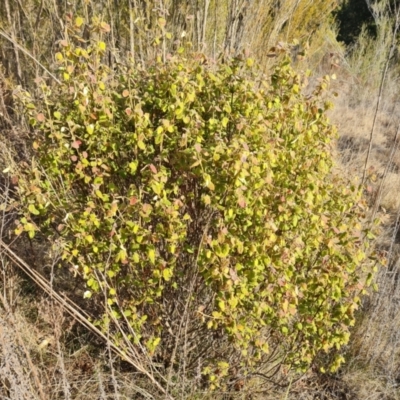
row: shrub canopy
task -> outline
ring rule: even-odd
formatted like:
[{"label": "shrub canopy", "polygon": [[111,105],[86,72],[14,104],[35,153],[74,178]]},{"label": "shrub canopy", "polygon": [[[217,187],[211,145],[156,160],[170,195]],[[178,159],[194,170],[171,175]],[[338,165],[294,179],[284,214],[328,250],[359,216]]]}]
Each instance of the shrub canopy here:
[{"label": "shrub canopy", "polygon": [[[61,50],[56,56],[62,82],[57,86],[39,82],[40,96],[34,97],[25,92],[20,95],[33,128],[32,139],[34,156],[31,170],[20,175],[20,193],[25,212],[16,231],[34,236],[37,231],[57,241],[62,251],[63,265],[72,265],[85,281],[85,297],[104,302],[103,327],[122,326],[114,340],[128,339],[136,346],[145,344],[149,355],[163,359],[175,348],[175,361],[188,357],[187,370],[199,367],[214,381],[227,374],[233,358],[240,368],[257,367],[268,361],[281,363],[300,369],[306,369],[319,353],[346,344],[364,285],[360,267],[365,260],[365,245],[359,222],[364,208],[357,188],[332,173],[331,143],[337,134],[324,113],[329,106],[320,100],[329,78],[324,78],[312,94],[305,95],[306,77],[294,72],[285,55],[269,75],[260,74],[251,59],[233,58],[216,62],[180,49],[174,54],[145,65],[126,63],[111,71],[102,61],[107,49],[101,40],[84,47],[78,40],[61,41]],[[339,356],[333,361],[332,368],[337,368],[342,360]],[[81,25],[79,19],[74,28],[77,32]]]}]

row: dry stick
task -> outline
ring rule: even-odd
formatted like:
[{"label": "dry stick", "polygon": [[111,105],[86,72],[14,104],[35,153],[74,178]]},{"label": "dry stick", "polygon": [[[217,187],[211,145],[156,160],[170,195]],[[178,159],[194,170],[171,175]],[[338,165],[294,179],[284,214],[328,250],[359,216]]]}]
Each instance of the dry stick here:
[{"label": "dry stick", "polygon": [[[400,208],[399,206],[397,213],[389,248],[387,254],[388,265],[390,261],[392,259],[394,247],[396,240],[396,236],[400,226]],[[390,283],[388,280],[388,274],[390,273],[386,267],[382,278],[382,286],[380,289],[380,293],[387,293],[390,287],[394,287],[394,281],[396,277],[395,271],[391,271],[392,275],[392,280]],[[379,312],[380,307],[383,307],[382,303],[385,299],[381,294],[375,302],[374,307],[373,305],[375,311],[369,320],[367,327],[367,331],[369,331],[371,326],[375,320],[375,316],[379,313],[378,317],[381,321],[382,317],[382,312]],[[376,356],[376,355],[370,353],[379,346],[368,347],[367,353],[368,359],[368,364],[372,363]],[[380,343],[384,328],[382,327],[380,330],[379,335],[374,337],[374,343]],[[388,314],[391,312],[391,309],[395,303],[391,302],[389,308],[385,307],[384,312]],[[399,126],[396,137],[400,130],[400,126]]]},{"label": "dry stick", "polygon": [[171,380],[172,376],[174,362],[176,357],[176,354],[179,344],[184,321],[186,322],[185,331],[186,335],[187,330],[188,306],[189,308],[194,287],[198,274],[198,262],[199,258],[209,227],[213,214],[211,214],[208,218],[206,225],[203,232],[201,240],[198,247],[195,262],[195,268],[196,268],[189,290],[183,313],[178,330],[177,338],[175,344],[171,357],[170,362],[170,367],[168,372],[167,381],[167,389],[166,387],[167,394],[171,384]]},{"label": "dry stick", "polygon": [[249,4],[244,1],[240,4],[239,3],[240,0],[235,0],[233,5],[231,2],[231,6],[229,10],[227,24],[225,42],[224,46],[224,50],[230,52],[235,49],[235,45],[239,39],[238,36],[239,16],[241,12],[245,9],[245,6]]},{"label": "dry stick", "polygon": [[[382,313],[384,312],[389,315],[392,307],[396,307],[396,303],[392,301],[390,303],[389,308],[383,305],[384,309],[380,313],[379,309],[381,305],[384,300],[382,293],[387,293],[388,289],[386,286],[385,288],[381,288],[380,292],[381,294],[373,306],[374,308],[374,312],[370,318],[367,327],[366,332],[370,331],[370,327],[375,321],[376,315],[379,314],[377,319],[382,320]],[[373,360],[377,357],[377,354],[372,352],[380,347],[378,346],[381,342],[383,331],[387,329],[385,324],[381,324],[379,334],[374,336],[374,346],[368,346],[366,355],[368,358],[367,365],[372,365]],[[394,226],[389,249],[387,253],[387,259],[389,263],[393,255],[393,250],[396,240],[396,236],[398,231],[400,227],[400,206],[397,211],[396,220]],[[386,268],[385,273],[383,277],[383,284],[387,285],[387,280],[388,268]],[[392,271],[393,275],[392,282],[393,286],[393,281],[396,275],[395,271]],[[362,344],[361,349],[363,348],[364,344]]]},{"label": "dry stick", "polygon": [[200,46],[201,44],[202,51],[204,51],[206,46],[206,27],[208,16],[208,11],[210,3],[210,0],[205,0],[204,3],[203,17],[202,30],[201,41]]},{"label": "dry stick", "polygon": [[[65,29],[63,21],[60,17],[58,12],[59,8],[57,3],[56,0],[53,0],[54,9],[54,13],[57,19],[60,24],[61,30],[62,32]],[[85,3],[86,5],[86,2]]]},{"label": "dry stick", "polygon": [[[228,9],[225,24],[225,34],[223,44],[223,49],[224,53],[228,52],[229,51],[230,47],[231,37],[232,14],[233,12],[232,8],[235,6],[231,3],[229,8]],[[229,49],[228,48],[229,45]]]},{"label": "dry stick", "polygon": [[214,20],[213,39],[213,59],[216,60],[216,52],[217,34],[217,19],[218,21],[217,12],[217,3],[218,2],[214,1]]},{"label": "dry stick", "polygon": [[133,13],[132,0],[129,0],[129,13],[130,33],[130,50],[133,61],[135,61],[135,48],[134,29],[134,24]]},{"label": "dry stick", "polygon": [[[43,276],[33,269],[23,260],[11,250],[11,248],[0,239],[0,246],[3,250],[17,266],[21,268],[28,276],[51,297],[55,299],[68,313],[80,323],[104,340],[105,342],[109,344],[113,351],[139,371],[148,377],[157,388],[165,395],[167,394],[164,388],[154,378],[149,372],[140,365],[136,363],[134,359],[128,355],[114,343],[109,341],[106,335],[90,322],[86,313],[70,299],[65,296],[63,297],[51,288],[48,282],[43,277]],[[173,397],[168,396],[169,400]]]},{"label": "dry stick", "polygon": [[289,42],[289,37],[290,31],[291,25],[290,27],[293,17],[294,13],[298,7],[300,2],[300,0],[297,0],[294,6],[291,11],[290,16],[288,20],[287,27],[286,38],[286,42]]},{"label": "dry stick", "polygon": [[253,4],[251,11],[251,13],[249,12],[246,18],[246,27],[243,31],[247,34],[243,36],[243,40],[246,40],[247,45],[252,54],[257,54],[260,59],[260,65],[264,65],[266,69],[269,61],[265,62],[265,57],[268,52],[264,51],[269,49],[265,42],[265,30],[267,26],[267,21],[265,13],[272,7],[272,0],[260,0],[257,4]]},{"label": "dry stick", "polygon": [[[374,115],[373,122],[371,130],[367,155],[365,162],[362,181],[360,186],[362,187],[365,183],[367,167],[372,147],[372,142],[376,124],[377,118],[378,113],[383,94],[383,90],[389,66],[390,59],[393,55],[396,45],[396,38],[400,23],[400,8],[398,8],[396,14],[395,28],[393,32],[391,45],[382,75],[379,90],[377,102]],[[388,259],[390,259],[392,250],[396,235],[396,229],[393,235],[389,252]],[[369,362],[370,364],[375,357],[374,354],[370,355],[371,347],[367,351],[367,356],[369,356],[368,364]],[[375,306],[376,311],[380,305],[382,301],[382,296],[380,296],[376,305]],[[379,338],[380,339],[376,338],[379,343],[383,333],[381,328]],[[373,217],[375,214],[375,209],[379,206],[375,202],[374,207]],[[368,326],[370,326],[374,318],[371,318]],[[397,225],[399,216],[399,212],[397,216],[396,225]],[[383,279],[386,280],[387,270]],[[379,198],[379,190],[382,188],[379,188],[378,193]],[[396,139],[397,137],[398,131],[396,134]],[[373,218],[370,220],[373,221]]]},{"label": "dry stick", "polygon": [[[121,333],[125,343],[126,349],[129,349],[131,356],[134,356],[138,364],[143,365],[143,362],[137,349],[133,346],[126,333],[115,316],[111,307],[106,300],[105,302],[106,308],[106,313],[111,319],[118,329],[118,332]],[[107,289],[110,289],[105,276],[102,271],[95,271],[96,278],[98,282],[105,282],[101,285],[103,289],[106,297]],[[131,327],[127,319],[124,314],[121,306],[117,303],[123,317],[133,337],[137,340],[137,335]],[[152,365],[145,348],[141,344],[139,340],[138,346],[143,355],[147,360],[150,364],[147,364],[151,370]],[[142,389],[142,394],[145,394],[148,398],[152,398],[151,394]],[[111,257],[111,246],[109,250],[109,256],[106,265],[108,265]],[[166,379],[160,374],[158,374],[160,379],[166,381]],[[155,381],[153,370],[150,373]],[[109,339],[109,328],[107,332],[107,336]],[[114,377],[114,383],[116,380]],[[116,383],[114,387],[117,387]],[[100,274],[101,276],[97,275]]]},{"label": "dry stick", "polygon": [[18,48],[25,54],[29,57],[36,63],[46,72],[48,73],[50,77],[54,79],[58,84],[61,84],[61,81],[57,79],[58,78],[54,75],[45,67],[34,57],[29,53],[29,51],[24,48],[6,34],[0,30],[0,36],[4,37],[4,38],[12,43],[12,44]]},{"label": "dry stick", "polygon": [[288,12],[291,13],[289,12],[291,11],[287,9],[292,5],[291,1],[288,7],[287,5],[288,1],[286,0],[282,2],[282,6],[277,10],[276,17],[274,17],[273,24],[270,28],[270,32],[268,36],[267,46],[268,50],[272,45],[275,45],[278,40],[279,33],[282,31],[282,28],[288,20]]},{"label": "dry stick", "polygon": [[[18,46],[16,44],[15,40],[10,41],[13,45],[14,52],[16,60],[17,70],[17,74],[19,82],[20,84],[22,81],[22,70],[20,62],[18,50]],[[11,27],[12,25],[12,33],[11,33],[14,40],[15,34],[15,25],[12,24],[13,19],[11,16],[9,1],[10,0],[5,0],[5,4],[7,15],[8,20],[10,24]]]},{"label": "dry stick", "polygon": [[112,20],[112,14],[111,9],[110,0],[107,0],[107,10],[109,14],[110,20],[110,30],[112,46],[111,45],[112,50],[110,51],[110,55],[109,59],[110,63],[110,68],[114,70],[114,66],[116,59],[115,57],[116,49],[115,33],[114,24]]},{"label": "dry stick", "polygon": [[[375,316],[379,313],[378,318],[382,320],[382,313],[378,312],[382,303],[385,299],[382,293],[387,293],[387,289],[385,286],[384,288],[380,287],[380,291],[381,295],[377,297],[374,301],[373,305],[371,306],[374,310],[371,316],[368,320],[366,332],[369,332],[372,325],[375,321]],[[389,264],[392,257],[393,249],[396,240],[396,234],[398,229],[400,225],[400,206],[397,211],[396,220],[394,225],[393,234],[390,240],[390,244],[389,248],[387,252],[387,259]],[[388,268],[384,268],[384,274],[382,278],[383,283],[386,287],[387,282]],[[382,330],[385,328],[382,326],[381,330],[379,335],[374,337],[374,345],[380,342],[380,339],[382,335]],[[367,352],[367,356],[379,346],[368,346]],[[368,366],[374,357],[372,354],[368,361]],[[364,346],[364,342],[361,346],[361,350]],[[385,308],[385,312],[389,311]]]},{"label": "dry stick", "polygon": [[[25,343],[22,339],[19,330],[16,326],[15,318],[5,298],[0,294],[0,301],[5,309],[7,313],[9,321],[14,328],[14,331],[18,342],[23,349],[31,371],[34,377],[35,382],[38,389],[41,400],[47,400],[43,390],[37,371],[33,363],[28,350],[25,345]],[[2,240],[0,244],[3,244]]]},{"label": "dry stick", "polygon": [[[163,59],[163,63],[167,62],[166,61],[166,37],[165,26],[163,26],[162,29],[162,41]],[[160,6],[160,10],[161,14],[166,21],[166,15],[165,6],[163,2],[163,0],[159,0]]]},{"label": "dry stick", "polygon": [[[108,307],[107,314],[109,315],[121,334],[125,342],[125,344],[135,356],[140,361],[140,355],[136,349],[133,346],[124,330],[120,324],[118,320],[114,315],[113,311],[109,305]],[[143,346],[139,342],[138,346],[142,353],[144,358],[146,358],[150,368],[151,368],[155,365],[152,365],[152,361],[146,352]],[[163,377],[156,369],[155,371],[163,382],[167,381],[165,377]],[[128,328],[133,336],[137,338],[137,336],[133,329]],[[129,328],[129,323],[124,315],[124,319]],[[147,394],[148,396],[152,396],[148,393]],[[123,309],[119,306],[121,310]]]},{"label": "dry stick", "polygon": [[45,0],[41,0],[41,1],[37,15],[36,20],[34,26],[34,34],[36,38],[36,34],[39,24],[43,9],[44,1]]},{"label": "dry stick", "polygon": [[[33,57],[37,58],[37,55],[36,57],[38,47],[37,46],[37,34],[38,24],[42,10],[43,6],[43,0],[41,0],[41,4],[39,8],[39,12],[37,16],[35,26],[33,26],[31,22],[28,14],[21,3],[21,0],[17,0],[19,7],[24,15],[24,19],[27,20],[29,25],[32,37],[32,51]],[[36,63],[35,72],[35,77],[38,78],[39,74],[39,69]],[[24,28],[20,27],[19,28],[20,32],[22,32]],[[26,42],[26,40],[23,41]]]},{"label": "dry stick", "polygon": [[65,365],[64,359],[61,346],[60,343],[59,338],[57,338],[57,360],[60,367],[59,368],[60,371],[62,376],[63,387],[64,399],[67,400],[71,400],[71,386],[69,382],[66,374]]},{"label": "dry stick", "polygon": [[387,59],[386,60],[385,67],[382,74],[379,88],[378,97],[376,105],[374,114],[373,121],[370,133],[368,149],[364,167],[363,175],[361,183],[361,187],[364,185],[366,177],[367,168],[372,148],[372,142],[375,130],[377,118],[379,110],[383,95],[384,83],[385,83],[390,61],[396,48],[396,44],[397,32],[399,28],[400,22],[400,6],[397,11],[396,16],[395,27],[393,32],[391,44]]},{"label": "dry stick", "polygon": [[[108,303],[106,298],[105,304],[106,306],[106,314],[110,317],[117,327],[123,338],[124,339],[126,348],[130,350],[131,354],[135,356],[138,363],[142,363],[143,362],[138,351],[132,344],[126,333],[115,316],[112,309]],[[151,360],[144,346],[140,342],[136,333],[132,328],[124,314],[123,310],[118,301],[117,302],[118,306],[130,332],[133,338],[139,342],[137,346],[140,350],[149,363],[151,368]],[[95,271],[96,278],[98,282],[104,282],[104,286],[102,285],[106,297],[106,292],[110,287],[107,282],[107,280],[103,272],[99,271]],[[108,258],[106,262],[106,266],[108,267],[111,256],[111,248],[110,246]],[[166,379],[160,374],[158,374],[160,378],[166,382]],[[101,277],[98,277],[100,273]]]},{"label": "dry stick", "polygon": [[390,168],[392,166],[393,158],[398,146],[397,142],[400,131],[400,124],[399,124],[396,131],[395,138],[394,138],[389,159],[386,165],[380,184],[376,194],[371,220],[372,221],[374,220],[382,197],[383,186]]},{"label": "dry stick", "polygon": [[[98,273],[95,271],[96,278],[98,282],[103,282],[101,286],[103,290],[105,298],[105,312],[111,319],[118,329],[118,331],[122,336],[125,342],[126,348],[130,350],[131,354],[135,356],[138,363],[142,363],[140,356],[138,352],[133,346],[126,333],[115,316],[111,307],[108,303],[107,298],[107,292],[110,288],[107,282],[105,275],[101,272]],[[107,346],[107,347],[114,388],[117,390],[118,385],[116,379],[112,362],[110,345]],[[121,306],[117,301],[118,306],[131,333],[134,338],[137,339],[137,335],[131,327],[124,314]],[[142,352],[145,357],[151,362],[143,346],[139,342],[138,346]],[[109,324],[107,326],[107,338],[110,338],[110,333]],[[145,392],[147,397],[151,398],[152,396],[147,392],[143,391],[142,395]],[[106,263],[108,266],[111,255],[111,247],[109,257]],[[165,378],[159,374],[160,378],[165,380]],[[116,397],[118,398],[119,394],[116,391]],[[99,273],[100,274],[102,279],[100,279]],[[112,341],[109,340],[108,343]],[[153,378],[155,376],[152,374]]]},{"label": "dry stick", "polygon": [[[137,29],[137,34],[139,49],[139,54],[142,64],[144,64],[144,55],[142,39],[140,29],[140,24]],[[137,20],[142,20],[145,24],[146,19],[145,18],[141,18],[141,14],[140,9],[138,5],[136,0],[133,0],[133,4],[135,11],[136,9],[137,15],[140,17],[137,17]],[[141,25],[143,29],[143,22]]]},{"label": "dry stick", "polygon": [[[109,365],[111,373],[111,378],[114,391],[115,399],[119,400],[120,398],[118,390],[118,383],[115,375],[115,371],[112,356],[112,351],[110,345],[109,346],[110,340],[110,325],[108,322],[107,327],[107,354],[109,362]],[[105,307],[107,307],[107,300],[108,302],[107,294],[107,290],[105,286],[103,286],[103,291],[104,297]]]},{"label": "dry stick", "polygon": [[101,396],[99,400],[107,400],[108,397],[105,391],[104,385],[103,382],[101,375],[101,372],[99,368],[97,368],[96,371],[97,376],[98,380],[99,389],[100,393],[100,397]]}]

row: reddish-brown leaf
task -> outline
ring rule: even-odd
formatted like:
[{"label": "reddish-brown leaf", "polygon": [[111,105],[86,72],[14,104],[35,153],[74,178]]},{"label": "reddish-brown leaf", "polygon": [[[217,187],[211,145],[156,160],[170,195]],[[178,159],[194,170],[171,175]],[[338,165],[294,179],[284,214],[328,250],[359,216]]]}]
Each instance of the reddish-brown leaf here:
[{"label": "reddish-brown leaf", "polygon": [[242,197],[238,199],[238,203],[241,208],[245,208],[247,204],[246,205],[246,201],[245,198]]},{"label": "reddish-brown leaf", "polygon": [[72,142],[71,147],[76,149],[80,149],[79,148],[82,143],[80,140],[74,140],[76,141]]},{"label": "reddish-brown leaf", "polygon": [[102,31],[107,33],[110,32],[111,29],[109,24],[105,23],[106,22],[101,22],[100,26]]},{"label": "reddish-brown leaf", "polygon": [[39,122],[43,122],[45,121],[45,117],[43,113],[39,113],[36,118]]}]

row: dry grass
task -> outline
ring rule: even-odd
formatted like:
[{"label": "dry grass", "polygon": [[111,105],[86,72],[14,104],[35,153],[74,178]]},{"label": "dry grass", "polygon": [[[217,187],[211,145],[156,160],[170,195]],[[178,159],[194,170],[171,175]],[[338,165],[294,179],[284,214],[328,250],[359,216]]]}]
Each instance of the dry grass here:
[{"label": "dry grass", "polygon": [[[381,232],[376,241],[377,251],[386,252],[387,267],[381,268],[376,277],[379,291],[364,299],[347,353],[347,362],[342,371],[342,379],[355,394],[355,399],[400,399],[400,289],[399,285],[400,269],[400,237],[399,233],[400,211],[400,154],[398,133],[396,138],[400,121],[398,99],[400,94],[397,87],[390,83],[391,75],[383,90],[382,100],[376,115],[376,123],[373,133],[371,155],[367,167],[366,194],[371,206],[370,214],[378,216],[382,221]],[[375,114],[378,95],[377,85],[367,85],[354,79],[348,70],[344,76],[339,76],[337,88],[340,94],[336,101],[336,107],[331,116],[332,121],[339,127],[340,137],[338,143],[338,169],[348,176],[361,178],[364,171],[370,136]]]},{"label": "dry grass", "polygon": [[[375,203],[384,223],[381,235],[377,240],[377,249],[387,252],[388,266],[380,271],[377,278],[380,291],[366,298],[347,350],[347,363],[337,376],[320,375],[313,370],[288,388],[263,388],[256,379],[250,382],[247,389],[236,393],[209,393],[200,391],[188,382],[176,384],[175,399],[193,399],[334,400],[400,400],[400,150],[394,141],[400,120],[397,71],[389,71],[377,116],[367,177],[367,194],[372,207]],[[16,400],[89,399],[163,399],[143,376],[110,352],[105,343],[80,325],[58,304],[38,289],[4,254],[0,254],[0,398]],[[309,51],[313,66],[318,73],[336,73],[339,79],[332,86],[340,94],[330,118],[339,128],[337,167],[346,176],[362,178],[378,93],[378,85],[390,41],[388,30],[390,20],[384,19],[377,42],[373,43],[363,33],[358,46],[350,57],[345,56],[343,49],[334,39],[334,30],[325,25],[315,35]],[[0,175],[0,238],[11,245],[11,232],[16,217],[13,196],[13,173],[29,151],[16,126],[19,119],[12,112],[11,92],[14,80],[27,83],[42,72],[40,65],[51,65],[56,42],[62,32],[60,15],[66,11],[51,5],[38,9],[32,1],[22,2],[6,0],[21,23],[21,47],[24,39],[33,45],[29,51],[36,61],[26,56],[25,50],[3,36],[0,56],[6,69],[0,73],[0,172],[9,168],[9,172]],[[244,17],[245,29],[235,26],[234,12],[221,2],[214,0],[201,2],[210,6],[196,14],[191,1],[170,17],[179,21],[173,29],[179,35],[184,27],[197,48],[214,55],[223,48],[251,49],[258,58],[266,57],[266,41],[295,37],[296,28],[305,25],[300,10],[313,4],[316,13],[319,4],[332,2],[284,1],[276,21],[271,21],[266,5],[274,3],[269,0],[254,0]],[[110,20],[114,35],[107,41],[110,49],[119,41],[122,55],[136,45],[136,57],[144,58],[154,34],[146,28],[145,11],[136,10],[135,15],[118,11]],[[34,247],[27,241],[20,241],[13,246],[44,275],[52,279],[52,261],[43,257],[46,243]],[[92,1],[78,1],[72,11],[91,13],[95,7]],[[17,28],[6,23],[1,33],[18,36]],[[37,24],[44,12],[49,16],[46,24]],[[104,0],[104,17],[110,10],[106,5],[112,3]],[[151,14],[152,22],[164,9]],[[309,13],[308,24],[317,17]],[[3,21],[5,12],[2,4],[0,15]],[[137,19],[132,30],[132,15]],[[12,154],[10,141],[17,152]],[[230,4],[246,4],[236,0]],[[61,275],[60,281],[67,279],[67,275]],[[304,27],[305,40],[308,32]],[[25,76],[16,76],[25,71]]]}]

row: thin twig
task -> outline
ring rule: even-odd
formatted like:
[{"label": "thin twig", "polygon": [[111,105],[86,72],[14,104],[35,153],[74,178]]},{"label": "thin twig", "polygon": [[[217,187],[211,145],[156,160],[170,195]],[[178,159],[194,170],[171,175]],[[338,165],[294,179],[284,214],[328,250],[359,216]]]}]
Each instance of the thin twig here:
[{"label": "thin twig", "polygon": [[38,64],[44,71],[48,73],[50,77],[54,79],[57,83],[61,85],[62,82],[54,75],[33,56],[30,53],[30,52],[20,45],[14,40],[6,34],[0,30],[0,35],[10,42],[19,49],[25,54]]},{"label": "thin twig", "polygon": [[0,246],[3,250],[17,266],[21,268],[32,280],[57,302],[74,318],[81,324],[104,340],[110,346],[113,351],[139,371],[148,377],[152,382],[169,400],[173,400],[172,396],[167,395],[165,390],[160,383],[155,380],[151,373],[148,372],[144,367],[140,365],[133,359],[122,349],[113,342],[110,341],[104,333],[99,330],[96,326],[88,320],[88,317],[84,311],[70,299],[66,296],[62,296],[52,289],[43,276],[33,269],[23,260],[19,256],[13,252],[9,246],[0,239]]},{"label": "thin twig", "polygon": [[379,207],[382,196],[383,187],[386,180],[387,175],[392,164],[394,156],[398,147],[398,139],[400,132],[400,123],[397,128],[394,140],[392,145],[391,152],[384,171],[379,187],[377,191],[372,213],[371,220],[372,221],[374,221],[377,212]]},{"label": "thin twig", "polygon": [[362,176],[361,186],[363,186],[365,182],[368,163],[369,161],[372,148],[372,143],[374,135],[376,124],[378,114],[383,95],[384,85],[388,71],[390,61],[393,55],[396,48],[397,32],[399,28],[400,22],[400,6],[396,14],[396,18],[395,25],[392,37],[392,40],[389,52],[386,61],[384,69],[382,74],[381,79],[377,101],[374,114],[373,121],[370,133],[368,149],[366,158],[364,166],[363,177]]}]

